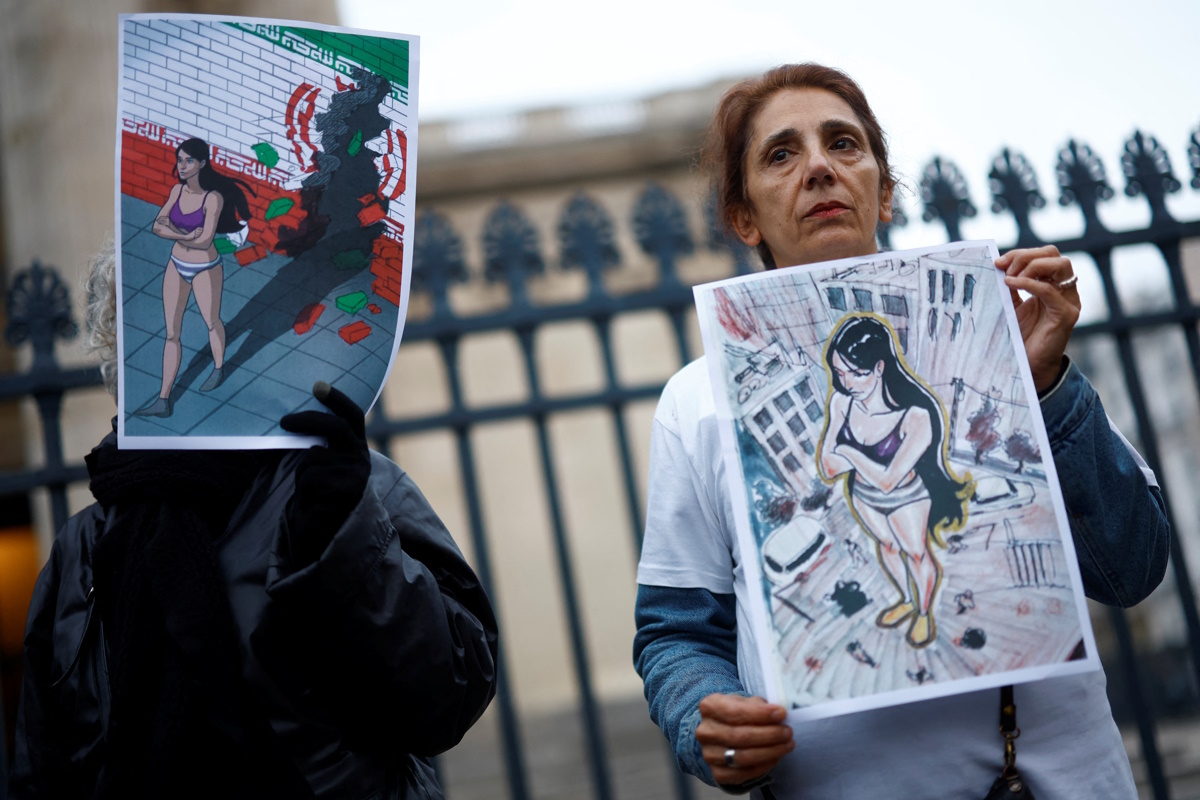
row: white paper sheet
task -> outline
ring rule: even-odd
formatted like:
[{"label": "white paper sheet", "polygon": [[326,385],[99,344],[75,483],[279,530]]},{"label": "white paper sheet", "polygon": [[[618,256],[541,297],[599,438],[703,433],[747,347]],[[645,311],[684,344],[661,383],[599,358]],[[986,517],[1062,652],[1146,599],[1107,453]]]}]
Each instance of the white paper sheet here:
[{"label": "white paper sheet", "polygon": [[[996,245],[989,241],[959,243],[772,271],[694,287],[699,320],[712,381],[759,653],[771,699],[789,707],[795,722],[1100,668],[1076,559],[1044,426],[1004,276],[994,265]],[[893,357],[874,358],[880,342],[889,342]],[[928,519],[943,520],[931,533]]]},{"label": "white paper sheet", "polygon": [[[242,449],[308,446],[311,440],[282,432],[277,423],[284,414],[320,406],[311,394],[315,380],[328,381],[366,410],[377,400],[394,360],[404,325],[409,291],[417,153],[419,38],[279,20],[167,14],[121,15],[116,199],[118,276],[118,435],[121,448]],[[208,169],[191,179],[199,163]]]}]

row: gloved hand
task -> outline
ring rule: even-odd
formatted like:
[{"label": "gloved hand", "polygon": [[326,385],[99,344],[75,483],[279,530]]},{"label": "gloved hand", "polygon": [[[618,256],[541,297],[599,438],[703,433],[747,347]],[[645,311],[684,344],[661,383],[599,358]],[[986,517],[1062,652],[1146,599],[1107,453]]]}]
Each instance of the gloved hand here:
[{"label": "gloved hand", "polygon": [[370,456],[366,441],[364,413],[348,396],[322,380],[313,385],[313,395],[333,413],[311,410],[284,415],[279,424],[287,432],[325,438],[326,446],[314,445],[307,451],[296,468],[294,493],[286,509],[290,533],[291,559],[294,567],[300,568],[315,561],[327,547],[333,536],[362,498],[370,475]]}]

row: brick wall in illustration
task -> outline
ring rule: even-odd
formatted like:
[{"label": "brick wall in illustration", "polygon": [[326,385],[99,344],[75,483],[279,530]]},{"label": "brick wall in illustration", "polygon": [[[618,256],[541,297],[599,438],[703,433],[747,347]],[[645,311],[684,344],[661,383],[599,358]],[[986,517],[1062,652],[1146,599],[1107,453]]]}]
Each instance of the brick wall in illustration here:
[{"label": "brick wall in illustration", "polygon": [[122,193],[161,206],[176,180],[172,174],[176,146],[187,138],[200,137],[210,144],[214,166],[247,182],[253,189],[248,237],[237,254],[240,262],[249,263],[277,247],[281,225],[294,229],[301,218],[299,190],[303,181],[316,170],[320,139],[312,120],[328,111],[334,93],[355,90],[353,74],[357,66],[388,79],[391,91],[378,108],[390,127],[374,139],[352,145],[372,150],[380,181],[378,196],[362,198],[361,225],[385,222],[384,235],[376,238],[371,263],[374,293],[399,306],[403,281],[403,210],[411,199],[406,195],[408,104],[407,42],[274,25],[239,23],[198,23],[192,20],[126,19],[122,89]]}]

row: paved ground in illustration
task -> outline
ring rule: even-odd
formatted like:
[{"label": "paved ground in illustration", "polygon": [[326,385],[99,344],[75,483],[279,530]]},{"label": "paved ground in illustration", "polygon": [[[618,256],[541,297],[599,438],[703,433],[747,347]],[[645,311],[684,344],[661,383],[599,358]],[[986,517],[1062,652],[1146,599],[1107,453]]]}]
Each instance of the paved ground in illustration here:
[{"label": "paved ground in illustration", "polygon": [[[242,267],[233,255],[224,256],[224,285],[221,313],[226,329],[226,359],[223,384],[208,393],[198,391],[213,367],[207,329],[192,297],[185,312],[181,338],[184,357],[171,394],[173,411],[169,418],[132,417],[132,412],[152,402],[160,391],[165,324],[161,299],[163,275],[171,244],[150,231],[159,207],[123,195],[122,200],[122,267],[125,349],[126,435],[136,436],[253,436],[283,434],[277,423],[284,414],[307,408],[321,408],[310,392],[315,379],[327,380],[366,409],[385,373],[390,356],[397,313],[396,306],[370,292],[372,277],[364,260],[347,269],[339,269],[330,258],[337,242],[324,243],[295,259],[275,253]],[[337,297],[360,291],[382,311],[373,314],[367,307],[350,314],[336,306]],[[293,329],[299,312],[310,303],[322,303],[326,307],[309,332],[300,335]],[[359,321],[371,327],[370,335],[351,345],[338,334],[341,328]]]}]

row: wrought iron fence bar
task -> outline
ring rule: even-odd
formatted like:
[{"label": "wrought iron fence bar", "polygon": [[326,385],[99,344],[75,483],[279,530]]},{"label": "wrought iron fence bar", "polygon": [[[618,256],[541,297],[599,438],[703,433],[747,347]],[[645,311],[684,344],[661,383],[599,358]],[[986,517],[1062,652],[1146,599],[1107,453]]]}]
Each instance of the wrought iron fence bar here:
[{"label": "wrought iron fence bar", "polygon": [[548,416],[553,414],[607,406],[618,406],[632,401],[658,398],[663,388],[662,383],[625,389],[608,390],[601,392],[557,398],[540,398],[520,403],[465,409],[453,409],[445,413],[420,417],[380,420],[375,429],[385,435],[394,436],[442,428],[467,428],[477,425],[539,415]]},{"label": "wrought iron fence bar", "polygon": [[1118,641],[1118,649],[1137,726],[1143,759],[1155,800],[1169,800],[1170,795],[1161,759],[1158,752],[1155,721],[1145,698],[1140,669],[1138,665],[1132,635],[1123,608],[1108,607],[1109,617]]},{"label": "wrought iron fence bar", "polygon": [[66,369],[62,370],[43,368],[26,373],[0,375],[0,400],[7,400],[29,395],[36,395],[45,393],[60,394],[73,390],[103,385],[103,379],[97,366]]},{"label": "wrought iron fence bar", "polygon": [[1179,222],[1155,228],[1115,231],[1105,229],[1087,232],[1084,236],[1047,241],[1046,244],[1055,245],[1062,253],[1075,252],[1089,252],[1100,249],[1109,249],[1121,246],[1166,243],[1200,236],[1200,220],[1188,222]]},{"label": "wrought iron fence bar", "polygon": [[[588,761],[597,800],[609,800],[613,797],[603,732],[590,675],[590,663],[574,576],[574,570],[562,515],[554,464],[545,414],[535,412],[532,416],[536,429],[561,588],[565,605],[575,671],[579,690],[585,737],[588,747]],[[531,395],[535,400],[540,397],[540,383],[534,349],[534,329],[526,328],[518,331]]]},{"label": "wrought iron fence bar", "polygon": [[1112,334],[1146,329],[1151,327],[1181,324],[1185,326],[1200,321],[1200,307],[1191,306],[1183,309],[1134,315],[1088,323],[1077,326],[1072,333],[1072,338],[1084,338],[1098,334]]},{"label": "wrought iron fence bar", "polygon": [[[623,481],[630,517],[635,557],[640,554],[644,535],[642,514],[629,446],[627,431],[623,415],[624,405],[617,403],[610,406],[618,448]],[[618,384],[611,342],[611,318],[605,317],[595,322],[601,345],[607,382],[610,391],[615,390]],[[691,800],[693,793],[687,777],[679,768],[668,743],[664,738],[663,743],[678,800]]]},{"label": "wrought iron fence bar", "polygon": [[[624,488],[629,511],[635,549],[635,553],[640,553],[642,541],[642,522],[639,495],[634,477],[632,458],[629,449],[627,432],[623,415],[624,404],[619,402],[609,404],[617,441]],[[616,372],[611,339],[611,318],[605,317],[594,322],[601,347],[608,392],[620,391]]]},{"label": "wrought iron fence bar", "polygon": [[[499,605],[479,497],[477,474],[468,428],[460,425],[454,429],[464,494],[467,506],[470,531],[478,574],[484,589],[498,613]],[[499,646],[497,660],[497,701],[506,773],[511,800],[526,800],[530,795],[517,716],[507,675],[508,673],[502,640]],[[453,407],[462,408],[461,380],[458,371],[458,338],[450,337],[439,340]]]},{"label": "wrought iron fence bar", "polygon": [[72,466],[46,467],[27,472],[7,472],[0,475],[0,495],[24,493],[40,487],[64,487],[70,484],[88,480],[88,474],[85,465]]},{"label": "wrought iron fence bar", "polygon": [[[1164,502],[1166,518],[1174,534],[1170,538],[1171,565],[1179,591],[1179,598],[1183,608],[1193,672],[1200,681],[1200,624],[1188,567],[1171,502],[1171,496],[1159,451],[1157,434],[1149,411],[1139,373],[1136,368],[1136,360],[1130,330],[1121,330],[1114,334],[1130,400],[1135,415],[1142,455],[1159,480]],[[1106,297],[1112,317],[1119,320],[1124,316],[1122,304],[1113,281],[1110,250],[1097,250],[1091,252],[1103,279]]]},{"label": "wrought iron fence bar", "polygon": [[531,305],[485,314],[466,316],[440,316],[405,324],[405,341],[429,340],[452,335],[462,336],[498,330],[517,330],[562,321],[594,320],[642,310],[671,310],[691,308],[694,304],[691,287],[665,289],[661,288],[620,296],[604,295],[597,299],[563,304]]},{"label": "wrought iron fence bar", "polygon": [[[1183,610],[1192,664],[1200,686],[1200,610],[1197,606],[1197,599],[1188,564],[1178,530],[1172,520],[1171,555],[1177,590]],[[1168,267],[1177,304],[1186,304],[1189,310],[1196,310],[1191,303],[1181,261],[1181,242],[1177,241],[1173,247],[1159,246]],[[1195,385],[1200,391],[1200,336],[1195,325],[1188,321],[1180,326],[1184,335]]]}]

